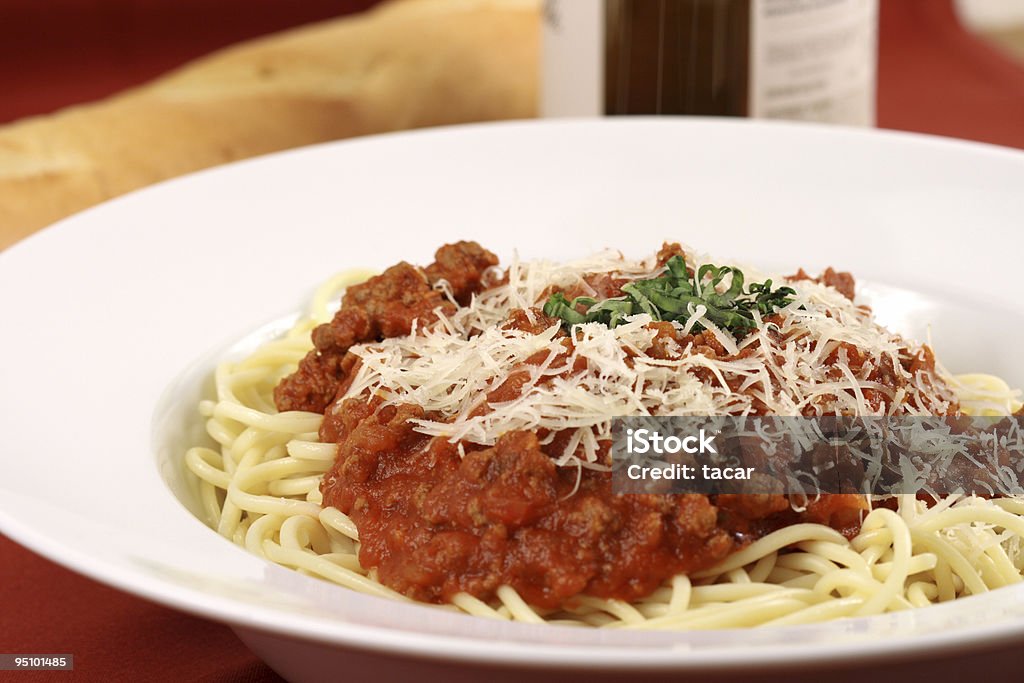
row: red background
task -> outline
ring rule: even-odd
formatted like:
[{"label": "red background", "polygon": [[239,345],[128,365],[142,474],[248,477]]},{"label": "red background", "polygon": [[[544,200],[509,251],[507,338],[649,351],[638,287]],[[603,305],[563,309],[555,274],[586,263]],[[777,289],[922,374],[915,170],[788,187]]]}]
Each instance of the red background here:
[{"label": "red background", "polygon": [[[101,97],[147,80],[194,57],[245,38],[362,9],[376,4],[376,0],[145,0],[0,0],[0,123]],[[950,0],[881,0],[878,119],[880,127],[935,133],[1024,147],[1024,69],[963,30],[956,21]]]},{"label": "red background", "polygon": [[[141,82],[204,52],[249,37],[374,5],[374,0],[65,0],[0,0],[0,122],[100,97]],[[280,680],[248,651],[226,627],[191,617],[140,600],[75,575],[0,537],[0,583],[3,603],[0,612],[0,653],[74,653],[75,674],[14,674],[19,682],[45,678],[114,681],[165,680],[250,681]],[[949,0],[881,0],[878,119],[883,127],[943,134],[1024,148],[1024,68],[965,32],[957,22]]]},{"label": "red background", "polygon": [[204,53],[247,38],[367,8],[378,0],[0,0],[0,123],[67,105],[96,99],[147,80]]}]

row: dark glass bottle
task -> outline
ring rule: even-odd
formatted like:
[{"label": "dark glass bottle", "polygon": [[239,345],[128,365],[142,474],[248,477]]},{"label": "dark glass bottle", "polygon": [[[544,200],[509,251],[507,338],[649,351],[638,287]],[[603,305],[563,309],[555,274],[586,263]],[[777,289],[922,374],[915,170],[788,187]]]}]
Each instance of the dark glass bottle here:
[{"label": "dark glass bottle", "polygon": [[674,114],[741,116],[747,115],[749,55],[749,2],[745,0],[608,0],[605,4],[605,114],[627,114],[669,115]]},{"label": "dark glass bottle", "polygon": [[878,0],[547,0],[545,7],[543,113],[550,116],[571,115],[706,115],[798,119],[862,125],[873,125],[874,109]]}]

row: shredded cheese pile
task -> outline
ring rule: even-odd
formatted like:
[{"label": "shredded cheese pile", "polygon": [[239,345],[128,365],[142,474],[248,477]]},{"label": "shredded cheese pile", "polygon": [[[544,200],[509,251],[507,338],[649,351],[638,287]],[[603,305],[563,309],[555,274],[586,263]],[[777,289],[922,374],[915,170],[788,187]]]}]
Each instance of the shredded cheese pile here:
[{"label": "shredded cheese pile", "polygon": [[[556,431],[575,430],[557,463],[598,467],[599,441],[610,440],[613,417],[640,415],[748,415],[759,406],[774,415],[879,414],[863,394],[869,388],[886,395],[889,414],[924,415],[946,413],[956,400],[945,378],[907,371],[899,361],[919,354],[922,348],[876,325],[869,310],[854,304],[833,288],[806,280],[787,282],[797,292],[792,303],[779,311],[779,325],[756,319],[757,329],[741,340],[717,328],[696,310],[686,326],[672,323],[685,334],[699,321],[729,354],[713,358],[694,352],[692,346],[674,349],[667,360],[647,355],[656,334],[648,314],[637,315],[615,328],[592,322],[573,327],[571,351],[567,354],[555,324],[538,334],[500,327],[514,309],[539,309],[552,291],[581,287],[586,291],[585,274],[607,273],[629,280],[653,277],[660,271],[655,258],[631,262],[615,252],[605,252],[581,261],[559,264],[543,261],[511,263],[506,283],[487,289],[465,306],[431,326],[414,329],[411,335],[352,347],[361,362],[346,396],[377,395],[389,403],[414,403],[443,419],[416,421],[418,432],[489,446],[511,430],[547,430],[549,443]],[[487,405],[487,394],[502,385],[513,372],[530,373],[517,399]],[[882,384],[868,378],[881,367],[899,382]],[[865,362],[851,364],[842,343],[855,346]],[[696,269],[709,260],[687,249],[687,264]],[[544,362],[524,365],[526,360],[546,352]],[[699,379],[709,373],[719,380],[713,384]],[[823,362],[838,348],[834,363]],[[755,269],[737,266],[749,274]]]}]

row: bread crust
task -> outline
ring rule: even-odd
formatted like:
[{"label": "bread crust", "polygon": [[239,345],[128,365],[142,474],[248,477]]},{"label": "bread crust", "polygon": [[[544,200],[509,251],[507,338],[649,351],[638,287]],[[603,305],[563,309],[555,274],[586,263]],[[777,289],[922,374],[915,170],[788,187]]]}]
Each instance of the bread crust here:
[{"label": "bread crust", "polygon": [[538,0],[401,0],[362,14],[307,26],[236,45],[197,60],[153,82],[108,99],[0,127],[0,249],[46,225],[99,202],[164,179],[222,163],[307,144],[393,130],[535,116],[540,22]]}]

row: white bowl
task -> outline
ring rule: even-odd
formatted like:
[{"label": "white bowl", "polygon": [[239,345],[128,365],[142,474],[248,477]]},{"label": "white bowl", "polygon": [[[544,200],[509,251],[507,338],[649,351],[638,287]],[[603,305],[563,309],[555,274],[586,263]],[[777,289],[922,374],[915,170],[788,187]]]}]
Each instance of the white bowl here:
[{"label": "white bowl", "polygon": [[364,667],[385,680],[431,661],[454,680],[492,666],[539,676],[622,672],[740,674],[922,658],[928,651],[965,652],[996,644],[1024,642],[1024,587],[1008,588],[937,607],[813,626],[735,631],[633,633],[497,622],[361,595],[270,564],[219,537],[188,512],[195,502],[182,472],[183,450],[203,435],[195,405],[217,360],[272,335],[284,317],[301,309],[315,285],[338,270],[356,266],[383,267],[402,259],[425,264],[440,243],[474,238],[506,259],[517,249],[524,258],[578,256],[612,245],[634,256],[653,251],[667,237],[724,257],[787,271],[833,266],[854,271],[885,324],[917,337],[930,333],[938,354],[953,371],[993,372],[1024,386],[1024,365],[1017,360],[1024,331],[1019,262],[1024,249],[1024,153],[915,135],[773,123],[664,118],[490,125],[382,136],[282,153],[164,183],[77,215],[0,254],[0,316],[4,323],[0,359],[0,529],[19,542],[76,571],[157,602],[231,624],[276,669],[294,680],[315,678],[329,666]]}]

